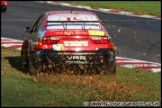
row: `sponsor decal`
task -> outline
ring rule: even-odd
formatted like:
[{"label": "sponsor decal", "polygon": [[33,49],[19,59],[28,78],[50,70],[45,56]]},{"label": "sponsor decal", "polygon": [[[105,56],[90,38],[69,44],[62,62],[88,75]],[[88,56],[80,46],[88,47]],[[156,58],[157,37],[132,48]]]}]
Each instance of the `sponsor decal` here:
[{"label": "sponsor decal", "polygon": [[53,46],[53,50],[60,51],[62,51],[64,49],[64,45],[62,44],[54,44]]},{"label": "sponsor decal", "polygon": [[64,41],[64,45],[67,46],[88,46],[88,41]]},{"label": "sponsor decal", "polygon": [[104,36],[105,33],[103,31],[95,30],[88,30],[89,35],[102,36]]}]

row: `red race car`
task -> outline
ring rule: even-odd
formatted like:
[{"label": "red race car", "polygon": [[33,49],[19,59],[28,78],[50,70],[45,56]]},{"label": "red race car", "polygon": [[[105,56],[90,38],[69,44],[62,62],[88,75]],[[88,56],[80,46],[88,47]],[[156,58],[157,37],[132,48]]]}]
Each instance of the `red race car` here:
[{"label": "red race car", "polygon": [[111,41],[110,36],[100,20],[97,15],[91,12],[83,11],[49,11],[51,12],[46,12],[40,15],[40,16],[32,28],[28,27],[24,27],[24,32],[29,33],[29,38],[24,39],[21,51],[22,62],[24,67],[27,69],[30,75],[35,75],[39,72],[57,72],[68,71],[72,73],[85,73],[89,74],[94,72],[95,73],[116,74],[116,63],[115,58],[116,54],[115,47]]},{"label": "red race car", "polygon": [[2,11],[6,11],[7,9],[7,1],[1,1],[1,9]]}]

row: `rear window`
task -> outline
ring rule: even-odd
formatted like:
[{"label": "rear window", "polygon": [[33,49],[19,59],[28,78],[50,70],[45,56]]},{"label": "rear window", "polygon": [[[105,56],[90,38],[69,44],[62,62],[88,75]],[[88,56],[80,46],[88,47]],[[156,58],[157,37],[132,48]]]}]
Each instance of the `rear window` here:
[{"label": "rear window", "polygon": [[57,14],[49,15],[47,21],[47,29],[101,29],[101,24],[100,26],[99,20],[95,15],[91,14],[76,14],[71,13],[67,14]]}]

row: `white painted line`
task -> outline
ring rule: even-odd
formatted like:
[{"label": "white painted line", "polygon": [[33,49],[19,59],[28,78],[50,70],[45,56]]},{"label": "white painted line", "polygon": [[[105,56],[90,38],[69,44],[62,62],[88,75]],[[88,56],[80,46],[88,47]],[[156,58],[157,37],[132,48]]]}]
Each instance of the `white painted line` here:
[{"label": "white painted line", "polygon": [[14,45],[8,44],[4,44],[0,46],[9,47]]},{"label": "white painted line", "polygon": [[161,64],[159,63],[152,62],[148,61],[140,60],[130,58],[122,57],[128,59],[132,61],[141,62],[147,62],[156,64],[161,66]]},{"label": "white painted line", "polygon": [[[83,8],[83,6],[79,5],[78,4],[77,8]],[[75,7],[77,6],[73,6],[71,7]]]},{"label": "white painted line", "polygon": [[[3,42],[8,42],[9,41],[11,42],[11,41],[14,41],[14,42],[23,42],[23,40],[13,39],[12,38],[4,38],[4,37],[1,37],[1,42],[3,41]],[[3,40],[4,40],[4,41]],[[7,41],[6,40],[7,40]]]},{"label": "white painted line", "polygon": [[[53,2],[51,1],[46,1],[46,3],[51,4]],[[38,2],[39,2],[39,1],[38,0]]]},{"label": "white painted line", "polygon": [[161,68],[157,69],[156,68],[152,68],[152,69],[149,70],[153,72],[155,73],[160,72],[161,72]]},{"label": "white painted line", "polygon": [[[142,70],[150,71],[155,73],[160,72],[161,72],[161,68],[154,68],[150,69],[141,69]],[[124,65],[120,67],[123,67],[133,69],[133,68],[135,69],[137,68],[132,66],[132,65]],[[136,69],[138,70],[140,70],[140,69]]]},{"label": "white painted line", "polygon": [[99,8],[100,11],[107,12],[112,9],[109,9]]},{"label": "white painted line", "polygon": [[147,15],[141,15],[141,17],[153,18],[155,18],[155,16]]},{"label": "white painted line", "polygon": [[155,67],[159,68],[160,65],[153,64],[147,65],[149,64],[124,64],[126,65],[121,65],[127,67],[135,68],[144,67],[142,68],[149,67]]},{"label": "white painted line", "polygon": [[8,47],[16,45],[23,45],[21,44],[3,44],[0,46]]},{"label": "white painted line", "polygon": [[44,1],[43,1],[37,1],[35,2],[44,3]]},{"label": "white painted line", "polygon": [[21,52],[21,48],[22,47],[18,48],[15,50],[20,50]]},{"label": "white painted line", "polygon": [[[126,60],[117,60],[116,64],[117,63],[139,63],[139,61],[135,61],[129,60],[130,61]],[[148,64],[149,63],[150,64],[152,62],[140,61],[140,63],[144,63]]]},{"label": "white painted line", "polygon": [[89,6],[82,6],[82,8],[89,9],[90,10],[94,10]]},{"label": "white painted line", "polygon": [[134,67],[131,65],[121,65],[121,67],[132,68]]},{"label": "white painted line", "polygon": [[130,12],[120,11],[119,14],[128,15],[133,15],[133,12]]}]

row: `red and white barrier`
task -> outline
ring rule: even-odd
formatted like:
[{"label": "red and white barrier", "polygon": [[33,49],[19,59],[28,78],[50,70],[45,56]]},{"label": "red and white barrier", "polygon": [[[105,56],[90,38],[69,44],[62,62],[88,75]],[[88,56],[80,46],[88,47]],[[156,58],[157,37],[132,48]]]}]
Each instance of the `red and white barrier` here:
[{"label": "red and white barrier", "polygon": [[[140,60],[128,58],[120,57],[116,57],[116,62],[117,66],[120,66],[128,68],[132,68],[140,70],[149,70],[147,71],[158,73],[156,72],[161,72],[161,64],[147,61]],[[2,46],[10,48],[17,50],[21,50],[22,42],[23,42],[22,40],[18,40],[14,39],[1,37],[1,46]]]}]

